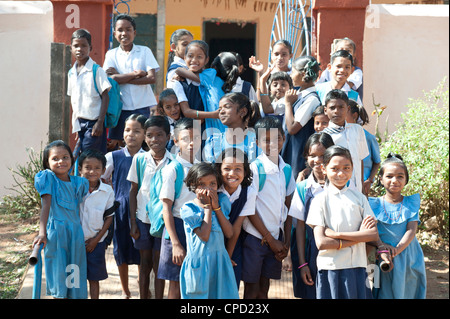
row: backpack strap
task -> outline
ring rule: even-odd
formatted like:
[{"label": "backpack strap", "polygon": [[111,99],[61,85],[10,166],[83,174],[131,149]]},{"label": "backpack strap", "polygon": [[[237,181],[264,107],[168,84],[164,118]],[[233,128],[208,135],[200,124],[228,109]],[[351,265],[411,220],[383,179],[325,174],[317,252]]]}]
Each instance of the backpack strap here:
[{"label": "backpack strap", "polygon": [[138,180],[138,189],[140,189],[142,182],[145,170],[146,164],[145,153],[141,153],[136,155],[136,168]]},{"label": "backpack strap", "polygon": [[292,169],[290,165],[286,163],[283,169],[284,174],[285,178],[285,185],[286,191],[287,191],[289,184],[292,173]]},{"label": "backpack strap", "polygon": [[305,199],[306,193],[305,195],[306,187],[306,181],[308,180],[304,180],[296,184],[297,192],[304,205],[305,205],[305,203],[306,197]]},{"label": "backpack strap", "polygon": [[253,162],[256,164],[258,172],[259,180],[259,186],[258,191],[260,192],[263,188],[265,183],[266,175],[262,162],[258,158]]},{"label": "backpack strap", "polygon": [[359,96],[358,92],[353,90],[350,90],[348,93],[348,98],[353,100],[356,101],[358,100],[358,96]]},{"label": "backpack strap", "polygon": [[114,201],[113,206],[106,210],[103,215],[103,219],[105,219],[114,213],[120,205],[121,204],[117,201]]},{"label": "backpack strap", "polygon": [[101,95],[98,89],[96,82],[96,76],[97,70],[99,66],[98,64],[94,63],[92,68],[93,72],[94,84],[95,89],[100,96],[101,96]]}]

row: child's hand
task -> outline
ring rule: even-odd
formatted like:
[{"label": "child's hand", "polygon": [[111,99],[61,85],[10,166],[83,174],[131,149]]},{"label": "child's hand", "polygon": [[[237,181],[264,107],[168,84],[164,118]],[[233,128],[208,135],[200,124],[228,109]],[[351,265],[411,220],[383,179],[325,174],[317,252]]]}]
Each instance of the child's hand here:
[{"label": "child's hand", "polygon": [[94,125],[92,129],[92,131],[91,136],[96,137],[98,137],[102,135],[103,133],[103,122],[97,121]]},{"label": "child's hand", "polygon": [[264,69],[264,65],[258,60],[257,61],[255,56],[251,56],[249,59],[249,67],[255,71],[261,74]]},{"label": "child's hand", "polygon": [[233,267],[237,266],[237,263],[233,260],[230,258],[231,262]]},{"label": "child's hand", "polygon": [[181,266],[186,255],[186,252],[181,244],[174,244],[172,247],[172,262],[177,265],[180,266]]},{"label": "child's hand", "polygon": [[376,227],[376,219],[372,216],[366,216],[363,220],[360,227],[360,231],[361,230],[367,229],[365,230],[371,229],[375,227]]},{"label": "child's hand", "polygon": [[217,191],[212,190],[208,190],[208,192],[207,193],[210,198],[212,207],[212,209],[216,209],[220,207],[219,203]]},{"label": "child's hand", "polygon": [[314,285],[314,282],[312,278],[310,269],[307,264],[300,269],[300,275],[302,279],[305,284],[310,286]]},{"label": "child's hand", "polygon": [[339,239],[339,233],[327,227],[325,229],[325,233],[324,233],[326,237],[332,238],[335,239]]},{"label": "child's hand", "polygon": [[196,190],[197,196],[197,198],[203,206],[204,205],[211,204],[211,199],[208,195],[208,190],[206,189],[198,189],[200,190]]},{"label": "child's hand", "polygon": [[86,252],[90,253],[94,250],[98,243],[98,240],[94,237],[95,238],[91,238],[85,241]]},{"label": "child's hand", "polygon": [[292,271],[292,261],[290,256],[287,256],[287,257],[283,259],[282,264],[282,269],[286,271]]},{"label": "child's hand", "polygon": [[136,220],[131,220],[130,225],[130,235],[133,239],[137,240],[140,236],[140,233],[137,225]]},{"label": "child's hand", "polygon": [[111,67],[109,68],[104,72],[109,76],[116,74],[120,74],[119,73],[115,68]]},{"label": "child's hand", "polygon": [[285,94],[285,100],[286,102],[291,104],[291,105],[297,101],[298,97],[298,91],[294,89],[289,89]]},{"label": "child's hand", "polygon": [[143,70],[136,70],[132,72],[134,73],[136,78],[140,78],[146,76],[147,74],[147,72]]},{"label": "child's hand", "polygon": [[36,245],[40,245],[41,243],[45,244],[43,246],[43,248],[46,246],[47,242],[47,236],[45,235],[38,235],[38,237],[37,235],[33,241],[33,248]]}]

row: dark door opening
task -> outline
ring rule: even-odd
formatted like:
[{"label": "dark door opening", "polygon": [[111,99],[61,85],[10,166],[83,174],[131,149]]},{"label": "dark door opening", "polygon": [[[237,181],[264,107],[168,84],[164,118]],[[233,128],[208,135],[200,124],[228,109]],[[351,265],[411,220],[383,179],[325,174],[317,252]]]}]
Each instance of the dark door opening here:
[{"label": "dark door opening", "polygon": [[251,69],[248,68],[248,61],[251,56],[256,54],[255,48],[256,28],[256,24],[248,23],[243,26],[236,23],[220,23],[205,21],[204,24],[204,41],[208,43],[210,50],[209,54],[210,58],[210,62],[220,53],[226,51],[239,53],[242,56],[245,69],[245,71],[241,76],[242,79],[250,82],[255,86],[255,72]]}]

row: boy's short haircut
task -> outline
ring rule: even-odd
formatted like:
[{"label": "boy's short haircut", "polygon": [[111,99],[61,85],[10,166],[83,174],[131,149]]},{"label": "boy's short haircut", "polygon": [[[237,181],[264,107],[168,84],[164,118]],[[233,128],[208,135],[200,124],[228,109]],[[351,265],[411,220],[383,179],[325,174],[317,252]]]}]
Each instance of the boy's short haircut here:
[{"label": "boy's short haircut", "polygon": [[267,116],[262,118],[257,121],[254,127],[256,138],[257,140],[259,137],[259,131],[260,129],[266,131],[270,130],[271,129],[278,129],[282,136],[285,136],[283,128],[282,123],[277,117],[271,116]]},{"label": "boy's short haircut", "polygon": [[352,66],[354,66],[353,56],[346,50],[339,50],[335,52],[331,55],[330,62],[330,64],[333,64],[335,59],[339,57],[349,59],[351,63]]},{"label": "boy's short haircut", "polygon": [[178,136],[179,134],[182,130],[193,129],[194,125],[194,120],[191,118],[181,118],[181,119],[177,121],[174,127],[174,137],[177,141],[178,140]]},{"label": "boy's short haircut", "polygon": [[325,115],[324,109],[324,105],[321,105],[317,107],[312,114],[312,118],[316,118],[314,117],[321,115]]},{"label": "boy's short haircut", "polygon": [[135,31],[136,29],[136,24],[134,19],[130,16],[126,14],[120,14],[116,17],[114,25],[114,30],[117,22],[117,21],[122,20],[126,20],[130,22],[134,29]]},{"label": "boy's short haircut", "polygon": [[71,39],[71,44],[73,41],[73,39],[77,39],[84,38],[86,39],[89,45],[90,46],[91,46],[92,38],[90,32],[85,29],[79,29],[74,32],[73,33]]},{"label": "boy's short haircut", "polygon": [[347,95],[344,91],[337,89],[333,89],[326,95],[325,102],[325,107],[326,107],[330,100],[335,100],[339,99],[343,100],[348,106],[349,100],[349,99]]},{"label": "boy's short haircut", "polygon": [[150,116],[145,123],[144,130],[145,128],[145,131],[150,127],[154,126],[162,128],[167,135],[171,134],[170,133],[170,125],[166,117],[164,116],[156,115],[154,116]]},{"label": "boy's short haircut", "polygon": [[270,88],[271,83],[276,80],[278,81],[283,80],[288,82],[290,88],[293,88],[293,82],[291,77],[287,72],[279,71],[277,72],[272,73],[267,81],[267,84]]},{"label": "boy's short haircut", "polygon": [[78,160],[79,164],[79,168],[82,168],[83,163],[85,159],[94,158],[98,159],[102,164],[102,168],[105,168],[106,166],[107,161],[105,155],[101,152],[97,150],[93,149],[89,149],[81,153]]}]

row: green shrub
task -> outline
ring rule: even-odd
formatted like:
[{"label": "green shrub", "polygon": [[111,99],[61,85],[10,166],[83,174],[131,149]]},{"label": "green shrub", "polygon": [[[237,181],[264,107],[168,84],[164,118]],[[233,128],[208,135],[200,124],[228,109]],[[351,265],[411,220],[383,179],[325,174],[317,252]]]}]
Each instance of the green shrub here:
[{"label": "green shrub", "polygon": [[[425,92],[423,97],[416,99],[410,99],[410,103],[406,106],[408,111],[402,114],[403,122],[397,126],[397,130],[388,137],[386,141],[380,144],[380,151],[382,160],[391,152],[401,155],[409,169],[410,179],[404,190],[404,195],[409,195],[417,193],[421,193],[422,205],[420,214],[422,222],[436,215],[440,230],[443,234],[448,233],[449,189],[449,91],[446,79],[444,79],[437,88],[429,92]],[[379,187],[374,189],[380,196],[384,190]]]},{"label": "green shrub", "polygon": [[14,213],[18,213],[20,217],[25,218],[32,216],[40,207],[41,203],[40,196],[34,186],[34,177],[42,168],[42,152],[37,152],[32,148],[27,148],[27,150],[29,161],[23,165],[19,164],[14,168],[9,168],[12,174],[15,184],[11,187],[6,189],[12,190],[16,195],[6,195],[3,199],[3,204],[5,208]]}]

